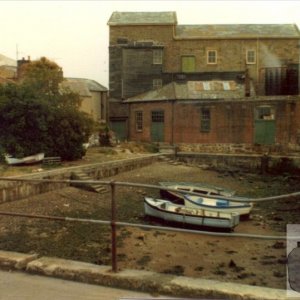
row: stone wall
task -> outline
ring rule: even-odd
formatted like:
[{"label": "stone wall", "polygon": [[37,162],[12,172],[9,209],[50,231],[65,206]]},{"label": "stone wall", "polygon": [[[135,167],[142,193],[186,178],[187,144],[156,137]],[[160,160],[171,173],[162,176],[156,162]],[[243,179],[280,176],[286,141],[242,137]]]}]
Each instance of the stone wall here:
[{"label": "stone wall", "polygon": [[[151,164],[158,159],[158,154],[144,156],[143,157],[131,159],[126,159],[117,161],[74,167],[58,169],[45,172],[43,172],[14,177],[9,177],[12,179],[35,179],[40,180],[44,179],[49,180],[70,180],[72,174],[77,171],[85,172],[87,174],[95,180],[99,180],[111,176],[134,169]],[[71,183],[55,183],[39,182],[17,181],[10,181],[0,180],[0,203],[12,201],[21,199],[69,186]]]}]

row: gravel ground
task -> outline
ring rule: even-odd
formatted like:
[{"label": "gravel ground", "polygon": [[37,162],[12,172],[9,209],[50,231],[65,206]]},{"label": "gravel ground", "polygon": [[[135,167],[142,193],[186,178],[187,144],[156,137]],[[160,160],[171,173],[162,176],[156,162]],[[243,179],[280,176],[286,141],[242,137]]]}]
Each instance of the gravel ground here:
[{"label": "gravel ground", "polygon": [[[278,288],[286,288],[286,247],[285,242],[229,237],[222,237],[139,229],[126,227],[118,230],[118,268],[142,269],[174,274]],[[100,264],[110,264],[110,227],[103,225],[50,221],[20,218],[0,217],[0,249],[65,258]],[[238,172],[218,172],[180,164],[178,165],[162,161],[141,169],[119,174],[108,179],[120,181],[155,184],[161,181],[187,181],[208,183],[236,190],[238,195],[255,197],[281,194],[300,190],[299,182],[291,176],[263,176]],[[38,214],[110,220],[110,191],[100,194],[71,187],[67,188],[17,201],[0,205],[0,210]],[[285,235],[285,227],[287,223],[300,223],[300,198],[295,198],[288,201],[269,202],[255,205],[249,220],[243,221],[235,228],[235,232],[271,235]],[[143,200],[144,195],[158,196],[158,191],[131,187],[117,187],[116,195],[118,212],[118,220],[134,223],[161,224],[144,217]]]}]

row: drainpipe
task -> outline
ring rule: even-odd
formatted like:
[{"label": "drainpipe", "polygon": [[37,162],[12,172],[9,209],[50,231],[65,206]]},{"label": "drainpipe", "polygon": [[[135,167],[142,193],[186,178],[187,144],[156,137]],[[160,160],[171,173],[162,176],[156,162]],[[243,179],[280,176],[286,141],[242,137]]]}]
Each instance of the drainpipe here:
[{"label": "drainpipe", "polygon": [[174,106],[175,100],[172,100],[171,105],[172,105],[171,120],[171,145],[174,146]]},{"label": "drainpipe", "polygon": [[259,57],[260,59],[259,52],[259,39],[257,36],[256,45],[256,70],[257,86],[258,88],[256,90],[257,92],[260,91],[260,80],[259,75],[260,77],[259,70]]}]

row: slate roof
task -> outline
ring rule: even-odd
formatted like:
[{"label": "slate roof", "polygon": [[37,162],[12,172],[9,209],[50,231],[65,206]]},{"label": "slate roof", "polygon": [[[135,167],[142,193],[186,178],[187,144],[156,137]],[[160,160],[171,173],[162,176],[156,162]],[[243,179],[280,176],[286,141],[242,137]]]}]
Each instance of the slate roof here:
[{"label": "slate roof", "polygon": [[93,80],[89,79],[79,78],[65,78],[65,79],[62,84],[62,87],[68,88],[77,93],[81,96],[85,97],[89,97],[91,96],[91,92],[95,91],[96,92],[103,92],[108,91],[108,89],[97,82]]},{"label": "slate roof", "polygon": [[176,37],[183,38],[201,37],[206,38],[237,38],[241,37],[246,38],[266,37],[271,38],[284,38],[288,37],[293,38],[299,38],[300,34],[299,30],[296,24],[227,24],[221,25],[219,24],[215,25],[178,25],[176,28]]},{"label": "slate roof", "polygon": [[177,19],[176,12],[168,11],[170,12],[119,12],[115,11],[117,12],[113,12],[107,24],[111,26],[118,25],[145,25],[149,24],[153,25],[170,24],[177,24]]},{"label": "slate roof", "polygon": [[[207,100],[230,99],[239,99],[244,97],[245,93],[245,88],[243,84],[240,84],[232,80],[225,81],[217,80],[213,80],[211,81],[188,81],[185,83],[180,83],[172,82],[168,84],[163,86],[162,88],[146,92],[136,96],[126,99],[124,102],[128,103],[137,102],[160,101],[177,100]],[[255,93],[252,86],[251,90],[251,94]]]},{"label": "slate roof", "polygon": [[111,26],[122,25],[176,25],[176,37],[179,38],[254,38],[258,37],[277,38],[300,38],[300,33],[296,24],[220,24],[194,25],[177,25],[177,19],[176,12],[172,11],[162,12],[122,12],[114,11],[112,14],[107,24]]}]

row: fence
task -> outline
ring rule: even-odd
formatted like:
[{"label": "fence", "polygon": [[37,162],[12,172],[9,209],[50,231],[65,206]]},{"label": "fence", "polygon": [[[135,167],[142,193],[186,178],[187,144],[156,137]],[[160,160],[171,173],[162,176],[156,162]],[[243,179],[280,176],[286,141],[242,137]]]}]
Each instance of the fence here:
[{"label": "fence", "polygon": [[[178,194],[178,190],[170,188],[154,185],[126,182],[86,180],[58,180],[36,179],[24,179],[0,178],[0,180],[7,181],[32,182],[37,182],[79,184],[90,184],[95,183],[110,186],[111,192],[111,217],[110,221],[90,219],[76,218],[29,214],[0,211],[0,215],[5,216],[25,217],[28,218],[45,219],[55,221],[91,223],[107,225],[111,225],[111,263],[113,272],[117,272],[117,246],[116,242],[117,230],[117,226],[122,227],[134,227],[148,229],[153,229],[163,231],[169,231],[207,235],[231,237],[238,237],[269,240],[286,240],[286,236],[269,236],[252,234],[232,233],[218,232],[202,231],[187,229],[162,226],[157,226],[142,224],[122,222],[117,222],[117,203],[115,195],[117,186],[123,186],[147,188],[177,192]],[[252,198],[243,199],[236,197],[232,197],[218,196],[219,199],[228,200],[235,202],[257,202],[290,199],[297,196],[300,196],[300,192],[295,192],[293,193],[269,197],[250,199]],[[184,194],[199,195],[197,193],[185,191]],[[213,198],[216,196],[204,195],[208,198]],[[299,239],[299,237],[295,237],[295,239]]]}]

